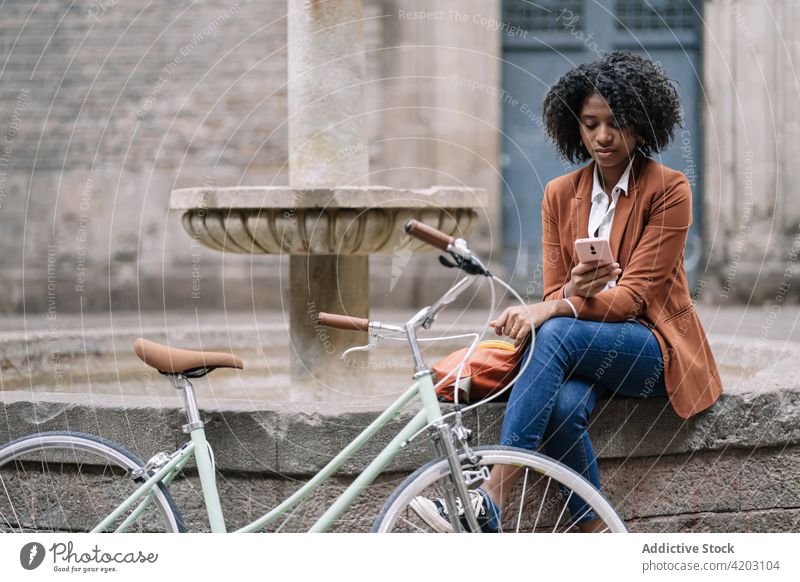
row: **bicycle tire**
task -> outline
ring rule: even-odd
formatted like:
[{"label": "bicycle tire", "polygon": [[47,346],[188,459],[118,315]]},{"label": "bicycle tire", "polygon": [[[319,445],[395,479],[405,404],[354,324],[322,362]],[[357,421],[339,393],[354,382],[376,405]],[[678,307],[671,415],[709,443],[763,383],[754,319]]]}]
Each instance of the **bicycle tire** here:
[{"label": "bicycle tire", "polygon": [[[0,531],[40,532],[65,531],[90,531],[96,526],[144,482],[146,477],[131,478],[131,472],[144,466],[143,461],[126,449],[111,441],[94,435],[74,432],[43,432],[22,437],[0,447]],[[182,532],[186,530],[179,512],[165,485],[159,482],[153,490],[153,501],[126,531],[147,532]],[[113,531],[129,513],[125,512],[108,530]]]},{"label": "bicycle tire", "polygon": [[[480,459],[478,466],[491,467],[498,464],[506,464],[525,469],[525,473],[517,481],[502,510],[501,533],[522,532],[565,532],[577,529],[573,518],[579,519],[583,516],[572,516],[562,524],[561,519],[570,514],[566,508],[571,495],[579,495],[604,522],[605,530],[614,533],[626,533],[625,524],[605,497],[586,479],[558,461],[537,453],[514,447],[486,446],[473,449]],[[450,472],[446,458],[442,457],[427,464],[413,473],[398,486],[386,502],[373,525],[372,531],[380,533],[397,532],[413,532],[428,533],[434,531],[409,505],[415,497],[442,497],[439,493],[450,478]],[[534,516],[522,515],[527,508],[537,511]],[[517,512],[509,511],[518,505]],[[553,487],[553,482],[561,487]]]}]

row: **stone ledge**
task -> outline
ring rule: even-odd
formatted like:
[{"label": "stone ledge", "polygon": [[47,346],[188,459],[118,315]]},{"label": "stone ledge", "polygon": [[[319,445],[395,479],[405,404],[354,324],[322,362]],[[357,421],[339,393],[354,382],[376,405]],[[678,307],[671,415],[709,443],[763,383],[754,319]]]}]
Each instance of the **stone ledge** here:
[{"label": "stone ledge", "polygon": [[[598,456],[604,492],[634,531],[796,531],[800,507],[800,382],[796,344],[716,337],[711,340],[721,366],[726,393],[710,410],[685,422],[674,414],[666,399],[610,399],[600,401],[590,429]],[[266,509],[295,490],[379,414],[374,400],[358,405],[294,402],[269,403],[232,400],[201,400],[202,411],[226,492],[225,514],[231,524],[242,525],[256,516],[249,513],[253,498]],[[146,460],[158,450],[172,450],[187,438],[178,429],[182,421],[176,397],[37,393],[0,391],[0,412],[6,420],[0,428],[0,442],[37,431],[70,429],[98,434],[118,442]],[[423,439],[407,448],[334,528],[338,531],[366,531],[391,490],[408,473],[431,459],[429,447]],[[332,498],[357,475],[394,430],[414,413],[407,411],[343,467],[342,471],[304,507],[287,531],[304,531]],[[171,487],[192,530],[207,530],[205,514],[196,494],[196,477],[191,469]],[[465,416],[481,445],[497,442],[504,404],[489,404]]]},{"label": "stone ledge", "polygon": [[[731,390],[710,410],[687,421],[676,416],[664,397],[645,401],[625,398],[601,400],[589,428],[600,460],[686,454],[694,452],[775,447],[800,444],[800,385],[758,392]],[[264,407],[241,401],[218,400],[213,407],[203,407],[208,439],[213,445],[220,470],[300,475],[312,475],[377,416],[377,411],[327,403],[274,403]],[[3,392],[2,413],[7,422],[0,428],[0,443],[39,430],[73,430],[98,434],[118,442],[145,459],[160,449],[172,448],[184,437],[178,428],[182,422],[177,399],[99,395],[95,396],[50,394],[37,396],[33,402],[28,392]],[[490,403],[465,416],[466,423],[475,431],[477,444],[496,444],[505,404]],[[342,468],[345,475],[357,474],[393,433],[413,416],[413,410],[404,412]],[[430,459],[429,447],[420,439],[397,458],[389,470],[411,471]]]},{"label": "stone ledge", "polygon": [[369,186],[345,186],[334,188],[293,188],[286,186],[262,186],[207,188],[203,187],[178,189],[171,191],[170,210],[217,209],[258,209],[275,208],[286,209],[309,208],[428,208],[433,205],[439,208],[468,208],[481,209],[487,207],[488,193],[482,188],[442,186],[414,189],[373,185]]}]

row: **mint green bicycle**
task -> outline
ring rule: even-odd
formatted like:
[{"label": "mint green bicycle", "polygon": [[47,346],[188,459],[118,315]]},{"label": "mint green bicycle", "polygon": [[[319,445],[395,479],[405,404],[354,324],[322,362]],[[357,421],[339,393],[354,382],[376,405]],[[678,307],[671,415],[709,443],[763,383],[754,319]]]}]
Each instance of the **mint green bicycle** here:
[{"label": "mint green bicycle", "polygon": [[[374,520],[374,532],[486,531],[475,502],[477,489],[491,484],[503,499],[491,531],[508,532],[570,532],[582,516],[570,516],[566,504],[576,494],[600,517],[607,532],[626,532],[625,525],[602,494],[584,478],[553,459],[526,450],[499,446],[470,447],[470,432],[462,423],[462,415],[489,400],[443,413],[434,389],[450,377],[435,380],[421,354],[417,330],[430,329],[438,314],[474,281],[481,278],[490,282],[493,312],[495,303],[494,283],[499,283],[523,303],[518,294],[487,270],[463,239],[456,239],[412,219],[405,224],[406,232],[448,253],[452,259],[440,258],[444,265],[458,268],[465,274],[434,304],[421,310],[400,327],[357,318],[319,313],[319,322],[325,326],[368,332],[372,349],[385,337],[408,342],[414,362],[414,383],[315,476],[273,509],[236,532],[255,532],[271,528],[285,520],[365,444],[419,395],[422,408],[315,522],[309,531],[326,532],[380,474],[405,445],[422,435],[430,437],[436,459],[411,474],[396,488]],[[194,459],[211,532],[227,532],[216,481],[215,465],[190,379],[204,376],[218,367],[243,368],[242,360],[232,354],[181,350],[139,339],[134,346],[139,358],[168,377],[180,395],[186,419],[183,429],[190,439],[173,453],[161,452],[145,462],[117,444],[98,436],[72,432],[45,432],[21,437],[0,448],[0,531],[185,532],[186,528],[168,487]],[[480,333],[468,334],[473,339],[466,357],[473,352],[488,327],[489,318]],[[504,493],[504,483],[491,482],[499,475],[515,475]],[[435,499],[440,510],[435,516],[423,511]],[[531,349],[522,369],[529,364]],[[460,368],[454,372],[459,384]]]}]

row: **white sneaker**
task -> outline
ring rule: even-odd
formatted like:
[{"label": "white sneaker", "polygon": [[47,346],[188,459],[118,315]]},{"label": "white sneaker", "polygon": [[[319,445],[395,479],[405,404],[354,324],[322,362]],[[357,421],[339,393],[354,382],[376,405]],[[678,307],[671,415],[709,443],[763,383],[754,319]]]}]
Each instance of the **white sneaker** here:
[{"label": "white sneaker", "polygon": [[[445,501],[441,498],[431,499],[422,496],[418,496],[410,502],[411,509],[415,511],[422,520],[438,533],[452,533],[453,529],[449,519],[449,515]],[[498,533],[501,519],[501,512],[488,495],[481,489],[469,490],[471,506],[483,533]],[[456,498],[458,514],[461,524],[465,531],[470,531],[462,503],[460,499]]]}]

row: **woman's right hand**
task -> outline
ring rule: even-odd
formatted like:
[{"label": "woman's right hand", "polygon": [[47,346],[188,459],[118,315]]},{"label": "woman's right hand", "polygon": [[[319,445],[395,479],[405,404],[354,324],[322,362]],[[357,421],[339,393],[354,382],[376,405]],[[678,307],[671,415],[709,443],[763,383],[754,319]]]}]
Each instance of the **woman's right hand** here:
[{"label": "woman's right hand", "polygon": [[597,294],[604,289],[607,283],[612,280],[616,280],[622,272],[618,263],[600,264],[596,261],[586,263],[582,262],[575,266],[571,271],[571,278],[565,287],[564,294],[565,297],[575,296],[575,295],[587,298]]}]

